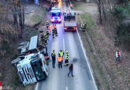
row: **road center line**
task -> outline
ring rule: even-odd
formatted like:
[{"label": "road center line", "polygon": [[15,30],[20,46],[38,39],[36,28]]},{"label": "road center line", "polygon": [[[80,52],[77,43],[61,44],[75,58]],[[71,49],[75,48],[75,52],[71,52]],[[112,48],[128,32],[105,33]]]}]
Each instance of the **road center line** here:
[{"label": "road center line", "polygon": [[66,85],[66,90],[68,90],[68,87]]},{"label": "road center line", "polygon": [[63,49],[65,52],[65,41],[63,37]]}]

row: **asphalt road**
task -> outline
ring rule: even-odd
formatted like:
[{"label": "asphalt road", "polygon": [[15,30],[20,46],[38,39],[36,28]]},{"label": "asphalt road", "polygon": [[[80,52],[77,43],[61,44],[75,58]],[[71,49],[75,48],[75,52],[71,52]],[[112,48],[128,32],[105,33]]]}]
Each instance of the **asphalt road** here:
[{"label": "asphalt road", "polygon": [[48,47],[49,55],[51,54],[52,50],[55,50],[57,55],[58,55],[59,50],[64,50],[62,51],[68,50],[69,52],[70,58],[70,62],[74,61],[73,62],[74,66],[74,77],[69,77],[67,76],[69,69],[69,68],[65,66],[61,69],[58,68],[58,64],[56,61],[56,68],[52,68],[52,63],[50,59],[49,66],[49,75],[47,79],[38,83],[37,86],[37,90],[96,90],[95,84],[94,84],[92,76],[90,73],[90,71],[88,65],[86,61],[85,54],[83,52],[79,37],[78,36],[77,32],[64,32],[63,28],[63,24],[57,24],[58,36],[55,38],[53,40],[52,35],[52,33],[50,37],[49,38]]}]

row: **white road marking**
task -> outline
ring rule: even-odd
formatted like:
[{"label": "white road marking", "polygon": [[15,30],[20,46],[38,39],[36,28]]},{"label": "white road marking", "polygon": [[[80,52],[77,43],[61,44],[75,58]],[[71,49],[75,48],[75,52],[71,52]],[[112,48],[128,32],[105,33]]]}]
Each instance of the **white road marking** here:
[{"label": "white road marking", "polygon": [[63,37],[63,49],[65,52],[65,41]]},{"label": "white road marking", "polygon": [[35,90],[38,90],[39,83],[37,83],[35,87]]},{"label": "white road marking", "polygon": [[89,63],[88,59],[86,55],[85,48],[84,47],[80,36],[78,30],[77,31],[77,32],[81,45],[85,58],[88,65],[89,71],[90,69],[90,74],[91,74],[94,85],[96,90],[98,90],[98,88],[97,88],[95,80],[93,74],[93,70],[91,69],[90,62]]},{"label": "white road marking", "polygon": [[66,85],[66,90],[68,90],[68,87]]}]

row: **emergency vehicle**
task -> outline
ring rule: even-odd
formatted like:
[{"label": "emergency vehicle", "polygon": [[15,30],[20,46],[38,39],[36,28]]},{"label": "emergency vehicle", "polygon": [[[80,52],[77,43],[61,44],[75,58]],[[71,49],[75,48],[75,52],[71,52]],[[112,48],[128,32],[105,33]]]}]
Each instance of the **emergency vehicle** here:
[{"label": "emergency vehicle", "polygon": [[52,0],[52,2],[58,4],[58,0]]},{"label": "emergency vehicle", "polygon": [[67,11],[63,13],[64,17],[64,24],[63,22],[64,26],[64,30],[67,31],[76,31],[77,29],[77,24],[76,17],[76,13],[72,11],[67,10]]},{"label": "emergency vehicle", "polygon": [[50,14],[51,12],[51,22],[54,23],[61,23],[62,22],[61,13],[61,9],[59,8],[54,7],[52,8]]}]

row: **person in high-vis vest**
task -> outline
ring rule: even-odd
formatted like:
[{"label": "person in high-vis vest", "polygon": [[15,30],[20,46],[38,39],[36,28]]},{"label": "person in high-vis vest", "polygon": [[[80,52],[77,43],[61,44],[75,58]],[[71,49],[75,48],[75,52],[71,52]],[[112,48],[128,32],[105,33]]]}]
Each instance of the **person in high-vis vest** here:
[{"label": "person in high-vis vest", "polygon": [[52,29],[52,35],[54,39],[55,36],[55,29]]},{"label": "person in high-vis vest", "polygon": [[72,10],[73,8],[73,6],[71,2],[70,7]]},{"label": "person in high-vis vest", "polygon": [[59,54],[62,58],[64,56],[64,52],[61,50],[60,49]]},{"label": "person in high-vis vest", "polygon": [[48,36],[45,32],[44,37],[45,43],[47,46]]},{"label": "person in high-vis vest", "polygon": [[54,31],[55,35],[58,36],[57,28],[55,28]]},{"label": "person in high-vis vest", "polygon": [[56,27],[56,26],[54,23],[53,27],[53,31]]},{"label": "person in high-vis vest", "polygon": [[46,26],[48,30],[49,24],[49,23],[50,22],[46,21]]},{"label": "person in high-vis vest", "polygon": [[48,30],[46,32],[47,37],[49,38],[49,34],[50,34]]},{"label": "person in high-vis vest", "polygon": [[53,50],[53,52],[51,53],[52,61],[52,65],[54,69],[55,67],[56,57],[55,50]]},{"label": "person in high-vis vest", "polygon": [[65,61],[65,65],[68,66],[69,64],[69,53],[70,52],[66,51]]},{"label": "person in high-vis vest", "polygon": [[49,25],[49,34],[51,34],[51,25]]},{"label": "person in high-vis vest", "polygon": [[53,25],[52,34],[53,32],[53,38],[58,35],[56,25]]},{"label": "person in high-vis vest", "polygon": [[62,68],[62,65],[63,57],[61,57],[60,54],[57,58],[58,62],[58,67],[61,68]]}]

